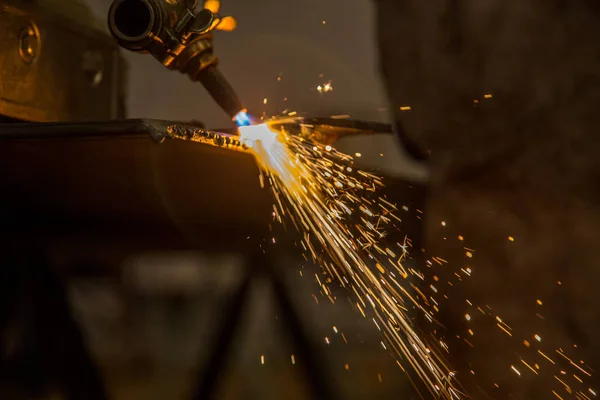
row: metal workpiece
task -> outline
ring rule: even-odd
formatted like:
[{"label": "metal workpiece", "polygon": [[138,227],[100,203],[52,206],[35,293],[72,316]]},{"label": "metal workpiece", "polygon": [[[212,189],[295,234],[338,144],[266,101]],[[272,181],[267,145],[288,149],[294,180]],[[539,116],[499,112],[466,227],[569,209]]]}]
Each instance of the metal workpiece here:
[{"label": "metal workpiece", "polygon": [[[0,124],[0,188],[5,195],[2,200],[3,210],[16,215],[21,212],[26,216],[41,212],[48,216],[56,216],[59,229],[65,229],[72,224],[97,223],[118,220],[120,225],[110,226],[106,229],[120,229],[125,221],[145,225],[190,227],[196,236],[203,236],[201,227],[209,223],[226,231],[231,226],[254,226],[253,230],[265,228],[265,216],[271,216],[273,200],[270,191],[261,189],[258,183],[259,169],[253,156],[236,135],[206,129],[198,125],[176,123],[171,121],[141,119],[90,123],[53,123],[35,124],[14,123]],[[351,124],[351,121],[326,120],[314,125],[317,131],[321,125]],[[388,188],[394,187],[394,180],[387,180]],[[42,219],[35,219],[32,223],[44,224]]]},{"label": "metal workpiece", "polygon": [[71,232],[81,229],[102,229],[119,231],[128,226],[148,233],[154,229],[160,232],[183,232],[191,240],[207,240],[206,236],[216,237],[219,230],[229,240],[233,240],[232,226],[239,227],[240,236],[244,241],[249,233],[266,230],[265,219],[272,214],[272,199],[269,191],[261,189],[258,183],[259,170],[252,155],[245,151],[234,136],[205,130],[197,126],[177,124],[173,122],[148,120],[130,120],[83,124],[72,123],[50,124],[22,124],[16,123],[0,125],[0,188],[4,194],[0,204],[9,217],[0,216],[4,223],[27,220],[33,229],[54,229]]},{"label": "metal workpiece", "polygon": [[84,6],[65,4],[59,12],[42,1],[26,1],[0,0],[0,35],[2,42],[0,49],[0,117],[11,118],[18,120],[40,122],[104,120],[124,117],[124,84],[125,65],[114,42],[109,35],[95,28],[93,23],[84,16]]},{"label": "metal workpiece", "polygon": [[233,89],[217,67],[218,60],[213,52],[212,31],[218,28],[223,18],[207,9],[196,11],[197,1],[168,0],[114,0],[108,13],[108,25],[110,31],[120,46],[131,51],[150,54],[167,68],[178,71],[189,76],[192,81],[197,81],[203,84],[213,98],[232,119],[244,106]]}]

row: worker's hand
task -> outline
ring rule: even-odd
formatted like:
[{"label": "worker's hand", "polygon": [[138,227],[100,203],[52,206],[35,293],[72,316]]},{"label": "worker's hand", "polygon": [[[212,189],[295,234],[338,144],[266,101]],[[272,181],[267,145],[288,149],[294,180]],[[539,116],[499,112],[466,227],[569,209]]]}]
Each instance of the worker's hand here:
[{"label": "worker's hand", "polygon": [[[237,22],[235,18],[231,16],[220,17],[216,18],[210,30],[229,31],[233,31],[237,26]],[[220,0],[205,0],[203,8],[209,10],[218,16],[220,7]]]}]

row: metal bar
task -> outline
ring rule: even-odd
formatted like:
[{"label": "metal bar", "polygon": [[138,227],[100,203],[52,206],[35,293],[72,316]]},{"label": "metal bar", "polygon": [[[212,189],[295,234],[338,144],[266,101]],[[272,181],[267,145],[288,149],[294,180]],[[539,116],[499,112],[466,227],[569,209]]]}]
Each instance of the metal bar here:
[{"label": "metal bar", "polygon": [[[185,140],[243,150],[245,146],[240,142],[237,135],[220,131],[208,130],[201,126],[161,120],[143,119],[131,119],[127,120],[81,123],[0,123],[0,141],[25,140],[85,139],[141,138],[148,136],[159,144],[167,138]],[[354,135],[393,134],[392,126],[385,124],[353,120],[344,120],[329,118],[316,118],[310,119],[292,118],[271,122],[274,126],[290,124],[297,126],[304,124],[312,125],[321,135],[339,138]]]},{"label": "metal bar", "polygon": [[322,117],[317,118],[297,117],[284,117],[274,120],[269,123],[274,126],[287,125],[296,125],[301,124],[313,126],[317,130],[324,130],[334,132],[341,136],[355,135],[359,134],[363,135],[370,134],[393,134],[393,127],[389,124],[351,119],[342,118]]},{"label": "metal bar", "polygon": [[150,138],[157,143],[161,143],[166,139],[176,139],[190,141],[238,150],[245,150],[246,146],[241,143],[236,135],[209,130],[202,127],[169,121],[145,119],[131,119],[129,120],[82,123],[12,123],[0,124],[0,141],[58,140],[65,139],[137,139]]},{"label": "metal bar", "polygon": [[390,124],[374,122],[349,119],[325,118],[305,118],[303,123],[319,126],[324,126],[339,130],[359,131],[363,134],[390,134],[394,132]]},{"label": "metal bar", "polygon": [[166,121],[139,119],[131,119],[133,120],[98,122],[82,123],[16,123],[0,124],[0,141],[27,140],[84,139],[140,138],[149,137],[159,142],[166,136],[167,127],[176,123]]}]

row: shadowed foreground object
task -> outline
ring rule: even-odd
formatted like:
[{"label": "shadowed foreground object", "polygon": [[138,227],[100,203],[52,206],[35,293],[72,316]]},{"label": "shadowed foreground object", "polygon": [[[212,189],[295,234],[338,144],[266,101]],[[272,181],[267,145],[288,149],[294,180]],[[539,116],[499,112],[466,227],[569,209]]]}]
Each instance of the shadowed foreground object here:
[{"label": "shadowed foreground object", "polygon": [[[573,366],[583,359],[596,372],[600,367],[600,302],[596,294],[600,280],[600,192],[597,182],[600,175],[600,115],[597,110],[600,99],[600,9],[595,1],[460,1],[377,0],[378,32],[382,69],[395,113],[406,134],[430,155],[431,185],[427,209],[426,256],[439,256],[452,265],[472,268],[473,274],[460,290],[453,291],[447,308],[439,316],[447,329],[451,358],[458,371],[458,377],[474,399],[595,398],[592,388],[581,396],[565,382],[587,377]],[[566,374],[543,373],[559,364]],[[552,351],[544,356],[538,351],[544,345]],[[493,320],[501,314],[503,322]]]},{"label": "shadowed foreground object", "polygon": [[[234,137],[194,127],[159,121],[143,120],[93,124],[19,124],[5,125],[0,134],[3,172],[0,177],[3,192],[11,194],[3,198],[4,211],[16,219],[40,213],[49,216],[53,214],[67,218],[56,227],[68,229],[70,222],[79,225],[101,223],[109,228],[111,220],[164,228],[191,229],[191,240],[207,239],[204,228],[221,226],[225,232],[230,224],[265,229],[264,217],[270,215],[270,197],[256,185],[258,170],[250,154],[245,154],[240,144]],[[240,207],[237,198],[242,192],[251,208]],[[29,160],[16,174],[14,168],[24,159]],[[194,140],[201,143],[192,144],[179,140],[167,140],[171,138]],[[44,221],[40,221],[39,226],[44,227]]]}]

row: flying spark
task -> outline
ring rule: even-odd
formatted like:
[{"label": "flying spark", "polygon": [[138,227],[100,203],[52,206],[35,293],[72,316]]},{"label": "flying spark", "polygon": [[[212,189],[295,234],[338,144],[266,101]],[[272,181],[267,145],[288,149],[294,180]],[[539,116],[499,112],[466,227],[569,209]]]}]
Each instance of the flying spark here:
[{"label": "flying spark", "polygon": [[[315,261],[323,265],[342,287],[351,287],[357,297],[356,305],[363,314],[370,313],[388,345],[382,344],[399,358],[406,361],[431,394],[446,399],[455,399],[459,391],[450,369],[437,348],[432,348],[422,339],[407,312],[410,303],[423,311],[417,295],[408,290],[406,280],[409,276],[402,264],[403,256],[393,257],[377,245],[380,239],[385,236],[384,227],[392,221],[391,215],[397,208],[383,199],[375,201],[368,200],[367,196],[383,185],[380,178],[367,172],[358,170],[351,174],[347,172],[347,163],[352,161],[351,157],[332,149],[326,152],[323,146],[305,141],[293,135],[273,130],[266,124],[239,128],[241,141],[252,150],[261,169],[268,176],[280,215],[286,215],[298,230],[304,234],[303,246]],[[387,271],[397,271],[399,275],[382,272],[372,268],[374,259],[376,265],[387,265]],[[376,213],[370,209],[379,209]]]},{"label": "flying spark", "polygon": [[330,81],[328,82],[318,86],[317,89],[318,92],[322,94],[327,93],[334,90],[333,89],[332,82]]},{"label": "flying spark", "polygon": [[[396,223],[401,221],[397,214],[412,212],[407,206],[397,207],[378,192],[385,185],[379,176],[354,168],[354,157],[300,136],[263,124],[239,127],[240,139],[254,155],[261,170],[260,181],[271,189],[275,199],[274,212],[281,224],[292,226],[304,236],[300,243],[306,260],[310,258],[323,268],[323,276],[316,276],[322,295],[334,302],[335,297],[331,284],[335,282],[355,294],[354,305],[361,315],[372,320],[382,336],[381,346],[394,356],[399,367],[408,374],[417,390],[423,387],[436,399],[468,399],[457,379],[458,374],[446,361],[447,354],[453,350],[437,335],[442,330],[436,319],[440,302],[448,298],[438,275],[427,275],[429,269],[447,264],[442,257],[431,257],[422,268],[411,267],[405,261],[413,246],[409,237],[392,246],[385,242],[391,231],[400,231]],[[487,318],[491,327],[529,352],[527,359],[537,358],[531,364],[524,360],[525,354],[515,355],[515,362],[528,368],[521,371],[511,364],[506,366],[516,380],[524,373],[560,375],[563,383],[569,387],[577,398],[586,398],[597,393],[583,381],[593,374],[583,363],[573,361],[562,351],[547,346],[538,332],[520,332],[527,327],[511,327],[487,305],[474,303],[466,299],[466,305],[482,314],[477,321]],[[447,281],[448,286],[455,287],[473,274],[471,267],[457,266],[452,279]],[[414,324],[415,312],[423,315],[435,328],[428,332]],[[573,370],[568,376],[551,357],[556,358],[556,353],[567,361]],[[456,236],[469,262],[473,261],[475,250],[461,245],[467,240],[462,236]],[[471,312],[462,314],[469,325],[475,323]],[[432,278],[437,285],[425,284],[427,278]],[[470,338],[476,334],[473,330],[465,328]],[[535,345],[524,339],[534,337]],[[465,339],[466,345],[474,346]]]}]

